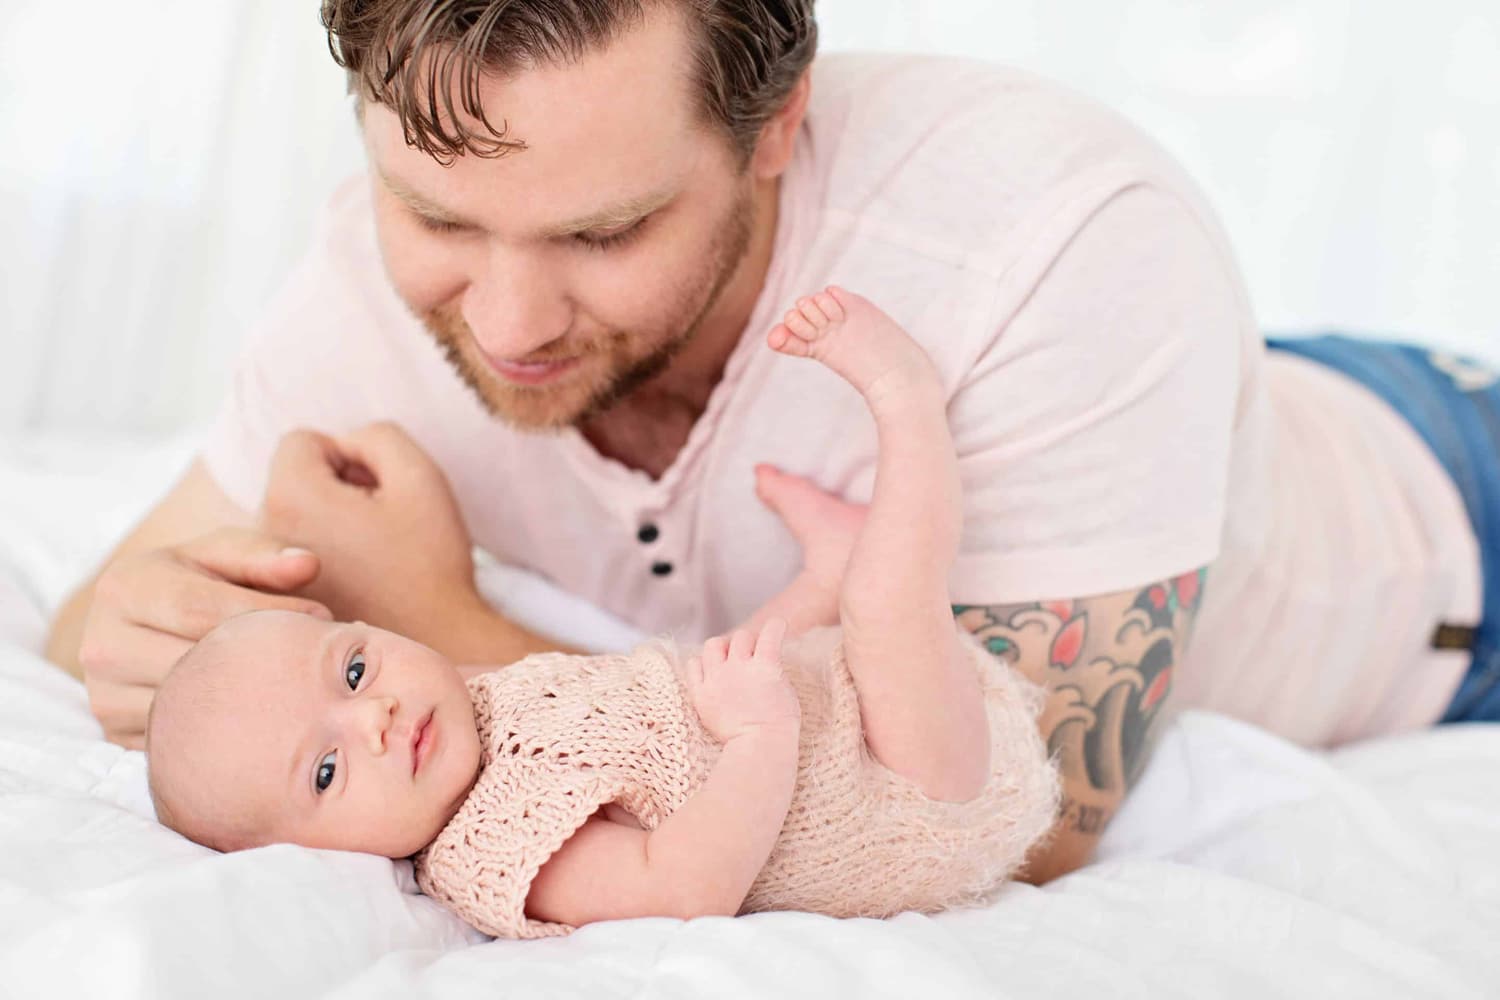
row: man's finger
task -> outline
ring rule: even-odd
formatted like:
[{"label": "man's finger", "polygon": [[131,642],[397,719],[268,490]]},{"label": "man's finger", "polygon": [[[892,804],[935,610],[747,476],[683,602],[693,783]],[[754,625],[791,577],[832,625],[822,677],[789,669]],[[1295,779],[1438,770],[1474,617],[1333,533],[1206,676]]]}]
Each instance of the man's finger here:
[{"label": "man's finger", "polygon": [[168,575],[164,574],[156,586],[147,586],[124,598],[122,610],[128,621],[191,641],[197,641],[227,618],[253,611],[268,610],[287,610],[330,620],[333,616],[323,604],[304,598],[267,593],[212,578],[180,572]]},{"label": "man's finger", "polygon": [[192,641],[148,627],[128,625],[122,630],[116,628],[117,635],[106,635],[97,641],[88,638],[80,649],[79,658],[93,698],[93,687],[102,683],[101,691],[112,685],[141,685],[150,690],[160,683],[173,666],[193,645]]},{"label": "man's finger", "polygon": [[351,463],[368,469],[379,488],[403,493],[431,488],[430,474],[438,470],[433,459],[404,429],[394,422],[384,421],[364,426],[337,439],[337,444]]},{"label": "man's finger", "polygon": [[115,742],[121,742],[124,737],[139,735],[143,740],[145,724],[156,688],[136,685],[109,685],[90,692],[90,709],[103,727],[108,738]]},{"label": "man's finger", "polygon": [[271,463],[276,467],[293,467],[305,472],[323,470],[335,471],[343,460],[342,452],[334,438],[319,431],[303,428],[286,432],[279,440]]},{"label": "man's finger", "polygon": [[287,460],[303,471],[316,473],[326,469],[342,482],[365,489],[372,489],[379,486],[378,477],[369,465],[339,439],[313,430],[293,431],[283,438],[282,448],[287,450]]},{"label": "man's finger", "polygon": [[398,424],[392,421],[378,421],[361,427],[337,438],[337,442],[351,457],[398,459],[415,453],[425,457],[425,453],[409,434]]},{"label": "man's finger", "polygon": [[223,528],[177,547],[175,553],[223,580],[260,589],[284,592],[298,589],[312,582],[318,574],[319,564],[316,554],[260,531],[242,528]]}]

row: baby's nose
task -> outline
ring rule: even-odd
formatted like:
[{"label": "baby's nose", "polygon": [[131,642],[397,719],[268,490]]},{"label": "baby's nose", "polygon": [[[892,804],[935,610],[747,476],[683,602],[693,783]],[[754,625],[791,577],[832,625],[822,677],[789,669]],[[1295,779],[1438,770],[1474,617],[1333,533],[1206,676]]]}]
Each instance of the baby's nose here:
[{"label": "baby's nose", "polygon": [[383,754],[387,748],[387,735],[398,706],[398,700],[391,694],[366,698],[361,706],[361,730],[371,753],[377,755]]}]

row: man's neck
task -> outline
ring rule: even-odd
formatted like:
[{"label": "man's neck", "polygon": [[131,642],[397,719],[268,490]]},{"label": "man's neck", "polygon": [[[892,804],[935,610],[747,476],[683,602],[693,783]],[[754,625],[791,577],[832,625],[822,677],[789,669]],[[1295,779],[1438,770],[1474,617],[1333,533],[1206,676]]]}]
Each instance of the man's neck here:
[{"label": "man's neck", "polygon": [[761,184],[755,192],[755,224],[744,257],[702,320],[694,337],[676,356],[667,369],[580,429],[599,453],[657,478],[671,465],[721,379],[728,360],[743,336],[764,284],[771,261],[779,218],[779,179]]}]

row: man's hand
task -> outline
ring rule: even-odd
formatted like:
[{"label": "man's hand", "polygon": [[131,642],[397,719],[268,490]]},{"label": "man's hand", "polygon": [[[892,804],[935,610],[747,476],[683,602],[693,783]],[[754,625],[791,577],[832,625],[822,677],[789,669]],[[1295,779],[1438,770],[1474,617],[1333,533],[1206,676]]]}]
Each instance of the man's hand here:
[{"label": "man's hand", "polygon": [[109,565],[98,578],[77,651],[92,710],[111,741],[132,749],[143,749],[146,717],[156,688],[174,664],[191,645],[226,618],[252,610],[283,609],[330,617],[327,609],[313,600],[282,595],[305,585],[318,574],[318,561],[309,551],[288,550],[288,541],[242,528],[223,528],[185,543],[126,556]]},{"label": "man's hand", "polygon": [[262,528],[316,553],[322,569],[302,593],[327,605],[340,621],[358,619],[436,646],[444,628],[463,617],[488,613],[474,583],[471,540],[444,473],[398,425],[382,422],[338,438],[307,430],[287,433],[275,453],[261,513]]}]

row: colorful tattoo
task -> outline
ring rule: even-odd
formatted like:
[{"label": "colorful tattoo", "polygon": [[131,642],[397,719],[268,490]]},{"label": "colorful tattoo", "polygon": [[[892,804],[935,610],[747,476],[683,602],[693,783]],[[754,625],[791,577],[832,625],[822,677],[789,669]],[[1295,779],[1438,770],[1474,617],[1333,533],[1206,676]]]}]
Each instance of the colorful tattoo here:
[{"label": "colorful tattoo", "polygon": [[1060,818],[1064,830],[1097,837],[1137,779],[1149,756],[1156,722],[1171,691],[1174,672],[1200,605],[1207,570],[1199,570],[1144,588],[1086,599],[1048,601],[1002,606],[955,605],[954,615],[995,654],[1047,689],[1049,697],[1040,720],[1043,737],[1060,764],[1065,789]]}]

